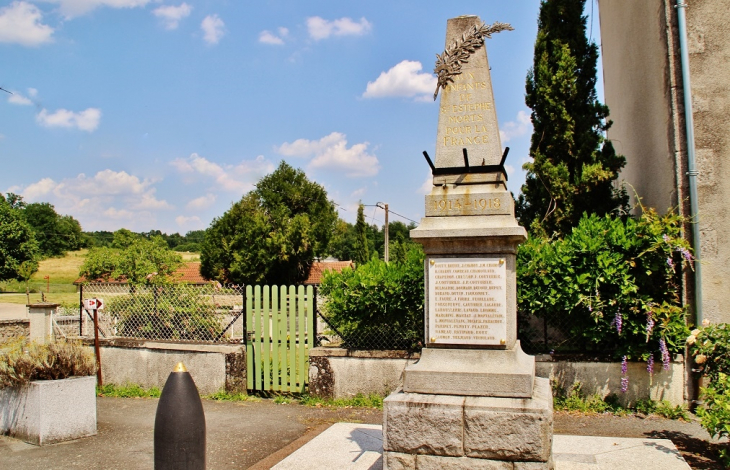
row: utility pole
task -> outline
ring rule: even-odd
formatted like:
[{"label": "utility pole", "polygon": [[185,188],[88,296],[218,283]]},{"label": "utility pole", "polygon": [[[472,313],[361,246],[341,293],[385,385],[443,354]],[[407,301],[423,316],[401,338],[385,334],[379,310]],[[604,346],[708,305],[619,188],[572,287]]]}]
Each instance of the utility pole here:
[{"label": "utility pole", "polygon": [[385,218],[384,241],[384,259],[387,264],[389,261],[389,206],[387,203],[383,203],[382,207],[380,202],[376,205],[385,210]]}]

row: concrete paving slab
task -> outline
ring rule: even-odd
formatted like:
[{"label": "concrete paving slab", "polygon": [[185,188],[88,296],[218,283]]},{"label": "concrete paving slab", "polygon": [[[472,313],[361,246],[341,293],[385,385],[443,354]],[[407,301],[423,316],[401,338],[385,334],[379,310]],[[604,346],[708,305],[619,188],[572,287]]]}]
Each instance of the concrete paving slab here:
[{"label": "concrete paving slab", "polygon": [[272,470],[320,470],[324,468],[362,470],[382,470],[382,427],[378,425],[372,425],[348,423],[336,423],[318,436],[273,467]]},{"label": "concrete paving slab", "polygon": [[[567,435],[555,435],[553,443],[553,456],[556,470],[622,470],[631,469],[654,470],[689,470],[690,466],[686,463],[673,443],[668,439],[623,438]],[[382,470],[382,427],[378,425],[368,425],[348,423],[336,423],[273,467],[276,470],[313,470],[325,468],[375,470]]]}]

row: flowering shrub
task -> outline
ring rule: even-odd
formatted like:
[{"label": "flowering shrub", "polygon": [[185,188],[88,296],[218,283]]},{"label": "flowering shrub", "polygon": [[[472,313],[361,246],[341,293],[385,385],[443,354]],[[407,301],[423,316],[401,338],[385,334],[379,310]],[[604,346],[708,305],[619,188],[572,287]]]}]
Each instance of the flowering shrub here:
[{"label": "flowering shrub", "polygon": [[[673,213],[661,216],[649,208],[637,218],[622,219],[596,215],[584,216],[570,234],[561,239],[530,238],[518,251],[517,273],[518,305],[520,312],[546,320],[549,327],[581,343],[585,352],[607,353],[620,360],[644,360],[652,371],[654,359],[661,359],[664,368],[668,369],[672,354],[682,353],[688,332],[685,320],[686,310],[680,305],[678,279],[680,268],[691,267],[692,258],[688,243],[681,236],[682,218]],[[622,388],[628,387],[628,378],[623,374]]]},{"label": "flowering shrub", "polygon": [[[730,437],[730,326],[726,324],[710,325],[708,321],[704,321],[701,328],[693,330],[687,339],[687,343],[691,352],[700,371],[707,379],[707,387],[702,387],[700,397],[704,402],[704,407],[698,407],[696,412],[701,421],[702,426],[715,438]],[[730,451],[725,447],[720,449],[720,458],[726,466],[730,467]]]}]

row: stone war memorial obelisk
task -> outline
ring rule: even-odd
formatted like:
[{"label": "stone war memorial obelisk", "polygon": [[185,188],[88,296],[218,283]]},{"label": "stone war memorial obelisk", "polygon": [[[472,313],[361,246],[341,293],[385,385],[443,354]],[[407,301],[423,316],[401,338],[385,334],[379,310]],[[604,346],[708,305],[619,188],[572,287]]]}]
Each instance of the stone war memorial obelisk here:
[{"label": "stone war memorial obelisk", "polygon": [[447,21],[446,50],[438,57],[435,71],[439,79],[440,103],[435,162],[424,152],[433,174],[433,187],[426,199],[425,216],[418,227],[410,232],[413,239],[423,245],[425,253],[425,344],[418,362],[405,368],[402,386],[384,401],[384,469],[552,469],[553,410],[551,390],[547,379],[535,377],[534,357],[524,354],[516,337],[516,247],[526,239],[526,230],[515,222],[513,199],[507,189],[502,150],[484,39],[500,31],[513,29],[507,24],[484,25],[477,16],[462,16]]}]

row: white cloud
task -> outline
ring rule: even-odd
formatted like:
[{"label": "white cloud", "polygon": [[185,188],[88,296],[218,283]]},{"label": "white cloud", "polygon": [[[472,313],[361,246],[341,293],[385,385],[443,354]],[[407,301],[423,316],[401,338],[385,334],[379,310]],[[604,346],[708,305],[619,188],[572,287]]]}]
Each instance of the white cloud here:
[{"label": "white cloud", "polygon": [[181,227],[194,229],[199,228],[203,228],[204,225],[200,218],[196,216],[186,216],[180,215],[175,218],[176,223]]},{"label": "white cloud", "polygon": [[30,200],[36,200],[41,197],[46,195],[52,191],[56,186],[55,181],[50,178],[44,178],[39,181],[28,186],[23,190],[23,195]]},{"label": "white cloud", "polygon": [[415,97],[419,99],[425,99],[429,101],[435,89],[437,81],[436,77],[428,73],[421,73],[422,68],[422,64],[417,61],[404,60],[387,71],[381,73],[379,77],[373,82],[368,82],[366,89],[362,96],[366,98],[401,97]]},{"label": "white cloud", "polygon": [[216,195],[211,193],[206,194],[206,195],[193,199],[186,204],[186,209],[191,210],[199,210],[206,209],[212,205],[217,199]]},{"label": "white cloud", "polygon": [[262,31],[259,35],[259,42],[266,44],[275,45],[283,45],[285,41],[284,40],[288,35],[289,31],[287,28],[281,27],[278,30],[278,36],[270,31],[266,30]]},{"label": "white cloud", "polygon": [[189,16],[193,8],[191,5],[183,2],[178,6],[167,5],[161,6],[152,11],[155,16],[161,19],[165,28],[169,30],[175,29],[179,26],[179,22],[183,19]]},{"label": "white cloud", "polygon": [[50,113],[44,108],[36,116],[36,121],[41,125],[45,127],[53,127],[76,128],[83,131],[92,132],[98,128],[101,116],[101,110],[97,108],[88,108],[85,110],[77,113],[64,109],[58,109],[55,113]]},{"label": "white cloud", "polygon": [[8,6],[0,8],[0,42],[19,44],[26,46],[38,46],[45,43],[52,42],[52,36],[54,29],[47,25],[41,23],[42,19],[42,13],[35,5],[22,1],[15,1]]},{"label": "white cloud", "polygon": [[254,161],[243,161],[237,165],[219,165],[193,152],[187,159],[178,158],[170,163],[180,172],[187,175],[189,183],[194,181],[198,175],[213,179],[215,183],[211,190],[220,189],[241,194],[253,189],[254,183],[263,176],[273,171],[274,165],[262,156],[258,156]]},{"label": "white cloud", "polygon": [[372,26],[365,18],[361,18],[359,22],[355,22],[351,19],[346,17],[329,21],[317,16],[307,18],[306,22],[310,37],[316,41],[325,39],[331,36],[340,36],[353,35],[357,36],[366,34],[371,30]]},{"label": "white cloud", "polygon": [[15,91],[13,91],[13,94],[8,97],[8,102],[12,104],[21,105],[32,105],[33,103],[30,99]]},{"label": "white cloud", "polygon": [[353,177],[375,176],[381,167],[376,156],[367,153],[368,141],[347,147],[346,135],[338,132],[334,132],[318,140],[299,139],[291,143],[284,143],[275,150],[282,155],[289,156],[311,158],[308,169],[328,169],[345,171],[346,176]]},{"label": "white cloud", "polygon": [[141,229],[145,227],[144,223],[154,223],[156,213],[162,210],[169,210],[174,208],[171,204],[156,197],[155,181],[150,179],[142,179],[126,172],[105,169],[90,177],[82,173],[74,177],[56,181],[51,178],[45,178],[24,187],[13,188],[14,192],[20,193],[28,202],[47,201],[55,205],[58,213],[70,213],[80,221],[85,230],[98,230],[119,227],[117,220],[130,220]]},{"label": "white cloud", "polygon": [[360,198],[367,192],[367,188],[365,186],[354,191],[350,194],[350,198]]},{"label": "white cloud", "polygon": [[61,13],[67,18],[71,18],[85,14],[99,7],[105,6],[112,8],[129,8],[144,7],[151,0],[44,0],[46,1],[59,4]]},{"label": "white cloud", "polygon": [[521,110],[517,113],[516,120],[505,123],[500,131],[500,139],[503,144],[514,138],[524,136],[532,131],[532,126],[530,114],[526,110]]},{"label": "white cloud", "polygon": [[417,192],[419,194],[430,194],[433,188],[433,177],[431,173],[428,173],[423,183],[419,188]]},{"label": "white cloud", "polygon": [[207,44],[217,44],[225,33],[225,23],[219,18],[217,14],[213,14],[205,17],[201,24],[201,28],[204,33],[204,39]]},{"label": "white cloud", "polygon": [[54,127],[77,128],[84,131],[93,132],[98,128],[101,116],[101,110],[97,108],[87,108],[86,110],[75,113],[62,108],[53,113],[49,113],[44,107],[36,116],[36,121],[44,127]]}]

